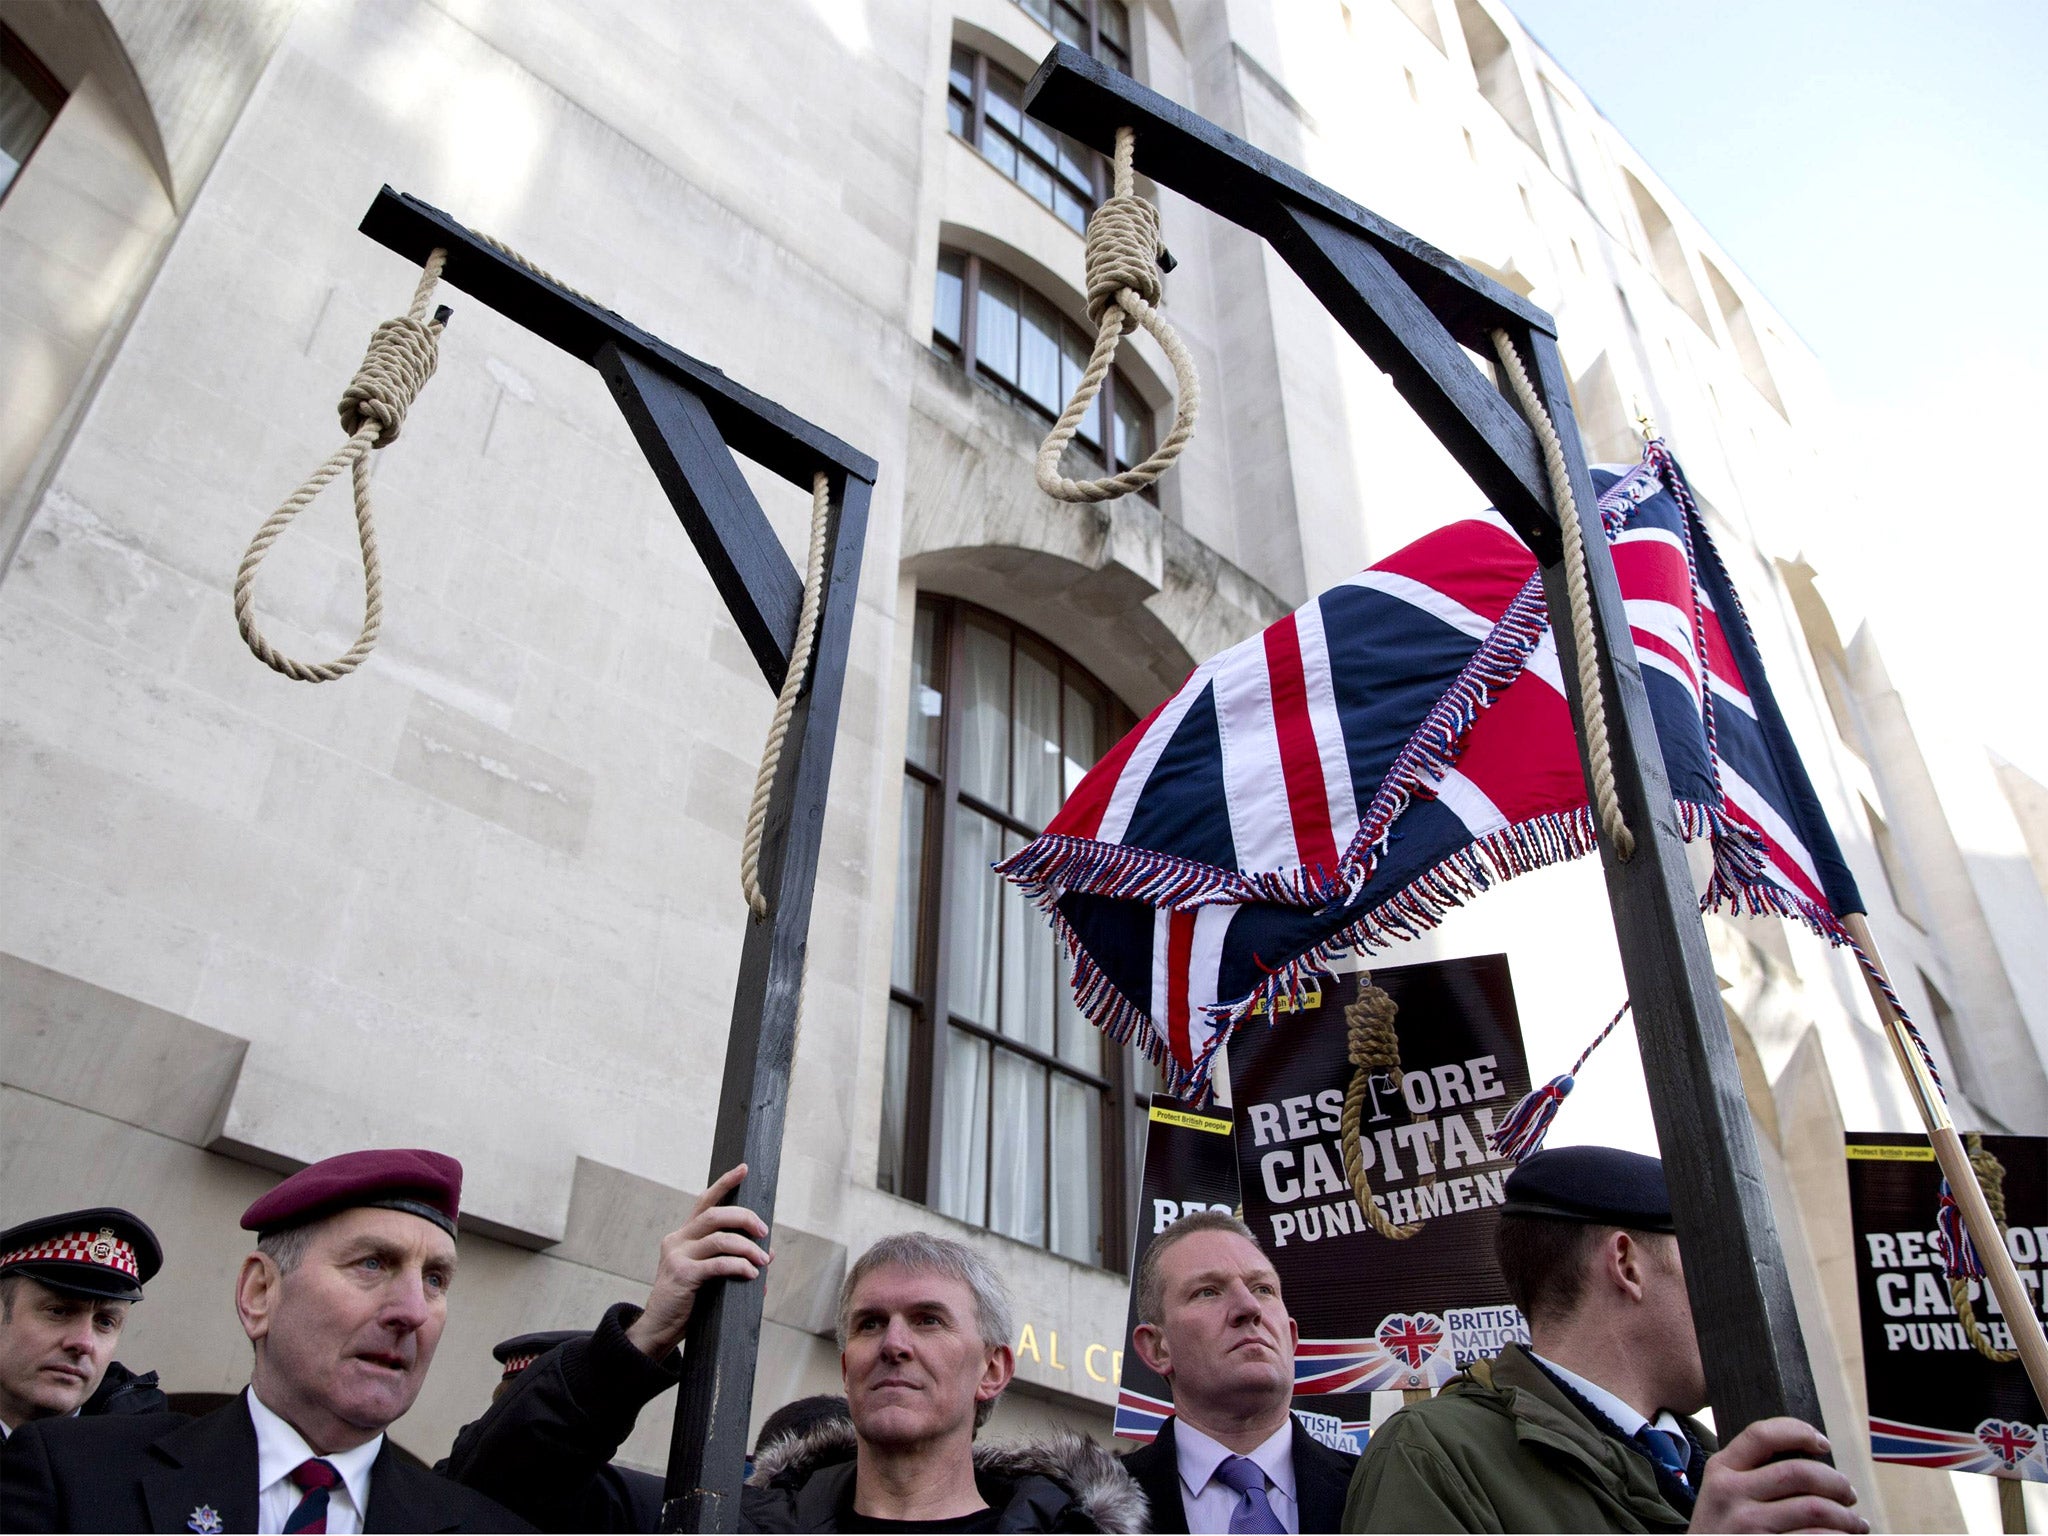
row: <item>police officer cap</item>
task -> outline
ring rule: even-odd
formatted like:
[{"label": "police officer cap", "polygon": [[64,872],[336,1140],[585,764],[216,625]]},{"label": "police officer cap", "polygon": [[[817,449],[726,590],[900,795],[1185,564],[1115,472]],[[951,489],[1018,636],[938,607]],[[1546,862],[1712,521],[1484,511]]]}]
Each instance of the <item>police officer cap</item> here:
[{"label": "police officer cap", "polygon": [[1539,1151],[1520,1163],[1505,1183],[1502,1214],[1543,1217],[1663,1233],[1675,1231],[1661,1160],[1613,1148],[1578,1146]]},{"label": "police officer cap", "polygon": [[417,1149],[373,1149],[342,1154],[316,1162],[283,1180],[245,1210],[240,1225],[262,1237],[346,1210],[365,1207],[396,1210],[421,1217],[455,1236],[463,1169],[456,1159],[436,1152]]},{"label": "police officer cap", "polygon": [[93,1297],[131,1301],[141,1299],[144,1285],[161,1269],[162,1249],[151,1229],[131,1212],[116,1208],[92,1208],[35,1219],[0,1233],[0,1276],[22,1274],[56,1290]]},{"label": "police officer cap", "polygon": [[493,1357],[503,1365],[502,1379],[510,1379],[518,1375],[543,1355],[565,1343],[591,1337],[589,1330],[554,1330],[525,1333],[506,1339],[493,1348]]}]

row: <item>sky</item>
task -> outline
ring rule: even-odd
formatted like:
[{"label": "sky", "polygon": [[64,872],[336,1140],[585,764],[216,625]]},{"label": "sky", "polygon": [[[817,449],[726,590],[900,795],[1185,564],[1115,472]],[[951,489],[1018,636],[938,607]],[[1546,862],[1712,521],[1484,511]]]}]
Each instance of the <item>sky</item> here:
[{"label": "sky", "polygon": [[1806,551],[1847,635],[1866,618],[1920,729],[1965,732],[2048,782],[2048,714],[2027,678],[2048,555],[2048,437],[2039,418],[2048,401],[2048,118],[2038,80],[2048,56],[2048,7],[2037,0],[1712,0],[1509,0],[1510,7],[1822,360],[1843,406],[1843,502]]}]

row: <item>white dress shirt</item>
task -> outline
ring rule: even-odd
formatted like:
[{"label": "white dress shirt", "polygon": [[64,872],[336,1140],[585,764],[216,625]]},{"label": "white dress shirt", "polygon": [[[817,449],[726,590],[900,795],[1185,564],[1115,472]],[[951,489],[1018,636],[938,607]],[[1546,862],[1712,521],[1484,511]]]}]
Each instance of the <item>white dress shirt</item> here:
[{"label": "white dress shirt", "polygon": [[[1243,1496],[1214,1475],[1223,1461],[1236,1453],[1190,1425],[1184,1418],[1176,1418],[1174,1433],[1182,1500],[1188,1530],[1193,1533],[1226,1533]],[[1291,1415],[1269,1438],[1246,1455],[1266,1473],[1268,1501],[1289,1533],[1301,1531],[1292,1453],[1293,1420]]]},{"label": "white dress shirt", "polygon": [[[258,1530],[261,1536],[279,1536],[304,1494],[290,1479],[290,1474],[304,1462],[317,1456],[296,1429],[262,1403],[251,1387],[245,1396],[256,1434],[258,1457]],[[353,1536],[362,1531],[369,1498],[372,1466],[385,1439],[381,1434],[360,1447],[320,1457],[334,1467],[342,1481],[329,1491],[326,1527],[331,1536]]]},{"label": "white dress shirt", "polygon": [[1638,1411],[1607,1390],[1531,1350],[1530,1355],[1582,1396],[1608,1418],[1625,1436],[1632,1439],[1646,1424],[1675,1436],[1682,1448],[1689,1444],[1689,1438],[1677,1417],[1668,1409],[1661,1411],[1654,1424]]}]

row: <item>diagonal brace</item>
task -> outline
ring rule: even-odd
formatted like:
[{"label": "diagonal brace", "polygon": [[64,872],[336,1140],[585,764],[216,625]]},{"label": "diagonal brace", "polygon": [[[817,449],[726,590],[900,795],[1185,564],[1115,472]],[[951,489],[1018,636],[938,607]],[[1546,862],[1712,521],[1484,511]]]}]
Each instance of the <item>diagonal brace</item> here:
[{"label": "diagonal brace", "polygon": [[802,602],[803,585],[700,395],[637,353],[607,341],[594,360],[772,689],[780,689],[786,674]]}]

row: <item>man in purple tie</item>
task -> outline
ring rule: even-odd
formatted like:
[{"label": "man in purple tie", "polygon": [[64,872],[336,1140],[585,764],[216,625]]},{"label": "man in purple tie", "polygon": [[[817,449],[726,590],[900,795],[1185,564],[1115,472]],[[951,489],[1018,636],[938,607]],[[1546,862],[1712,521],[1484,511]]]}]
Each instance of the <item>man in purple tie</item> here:
[{"label": "man in purple tie", "polygon": [[1297,1325],[1285,1309],[1279,1278],[1248,1227],[1225,1212],[1201,1212],[1182,1219],[1155,1238],[1140,1265],[1135,1285],[1140,1322],[1133,1341],[1141,1357],[1172,1389],[1174,1409],[1153,1444],[1122,1459],[1148,1496],[1155,1532],[1271,1533],[1334,1530],[1357,1458],[1323,1446],[1291,1414]]},{"label": "man in purple tie", "polygon": [[249,1207],[241,1223],[257,1236],[237,1279],[234,1306],[255,1352],[250,1387],[228,1405],[198,1420],[174,1413],[38,1421],[19,1428],[0,1449],[0,1531],[351,1533],[367,1530],[506,1531],[530,1529],[490,1499],[400,1459],[384,1432],[413,1405],[441,1337],[457,1265],[455,1236],[462,1167],[454,1159],[429,1151],[399,1149],[344,1153],[289,1176]]}]

